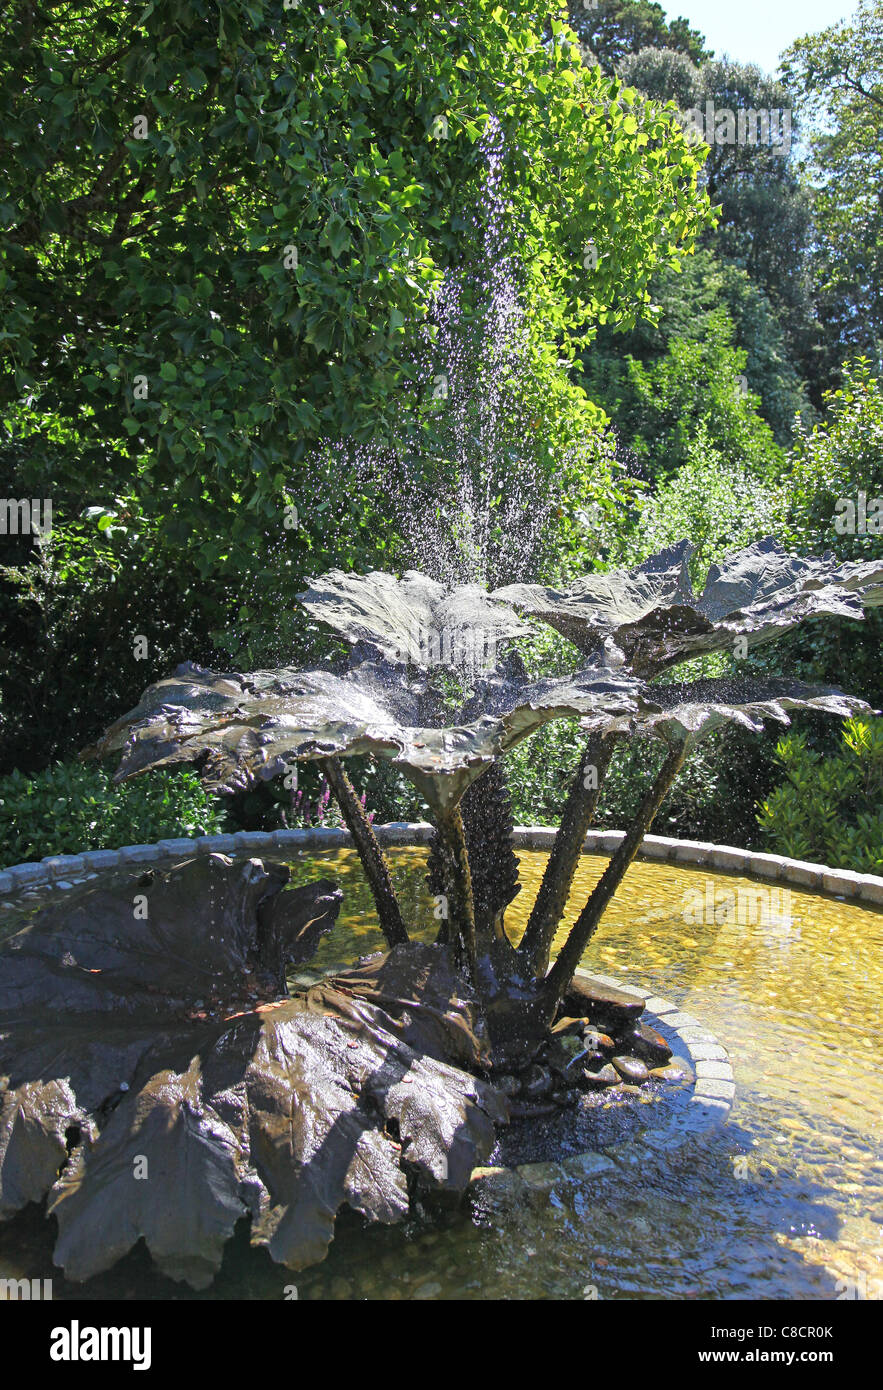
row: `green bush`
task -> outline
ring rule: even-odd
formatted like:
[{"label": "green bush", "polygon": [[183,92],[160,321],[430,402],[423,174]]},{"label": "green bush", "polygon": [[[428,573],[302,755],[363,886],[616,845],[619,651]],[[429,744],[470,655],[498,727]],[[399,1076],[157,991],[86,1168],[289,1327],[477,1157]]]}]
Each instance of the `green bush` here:
[{"label": "green bush", "polygon": [[617,565],[635,566],[655,553],[689,536],[695,547],[690,566],[693,582],[701,588],[710,565],[721,560],[726,554],[767,535],[779,534],[784,501],[777,486],[738,464],[727,464],[711,441],[705,424],[700,423],[681,466],[674,474],[660,482],[653,492],[636,499],[634,516],[628,531],[624,527],[609,548],[610,559]]},{"label": "green bush", "polygon": [[[829,549],[843,561],[866,561],[883,557],[883,537],[876,514],[883,491],[883,382],[875,377],[869,363],[860,358],[845,368],[842,389],[825,394],[826,419],[810,431],[800,430],[791,457],[791,471],[783,480],[789,508],[782,540],[787,549],[818,555]],[[883,701],[880,646],[883,635],[883,609],[870,612],[860,626],[852,619],[829,619],[808,625],[777,644],[776,658],[780,667],[801,679],[832,683],[878,707]],[[862,502],[868,516],[862,525]],[[850,503],[854,515],[843,510]]]},{"label": "green bush", "polygon": [[672,336],[665,344],[665,352],[645,362],[630,354],[620,357],[592,351],[584,355],[582,383],[590,399],[605,410],[616,428],[619,455],[652,481],[672,476],[690,457],[693,442],[702,428],[726,470],[736,467],[759,477],[781,472],[784,456],[760,411],[761,397],[754,391],[741,389],[747,381],[747,353],[734,344],[735,326],[723,304],[706,315],[706,332],[700,342]]},{"label": "green bush", "polygon": [[219,833],[226,829],[221,805],[208,795],[193,772],[157,773],[114,788],[110,771],[93,765],[57,764],[30,778],[18,771],[0,779],[0,863],[6,865],[43,858],[47,855],[116,848],[135,843],[152,843],[158,839]]},{"label": "green bush", "polygon": [[788,778],[761,803],[758,819],[771,849],[789,856],[862,872],[881,873],[883,867],[883,722],[852,719],[844,723],[840,753],[830,757],[811,747],[805,734],[790,734],[778,743],[775,757]]},{"label": "green bush", "polygon": [[790,475],[786,480],[789,503],[787,538],[790,543],[814,554],[829,547],[845,560],[875,558],[883,554],[883,538],[873,520],[873,508],[864,529],[857,514],[852,527],[843,511],[844,502],[850,500],[858,513],[858,492],[864,491],[867,504],[883,495],[883,381],[874,376],[870,362],[860,357],[844,368],[842,389],[825,393],[826,418],[811,429],[799,431],[792,453]]}]

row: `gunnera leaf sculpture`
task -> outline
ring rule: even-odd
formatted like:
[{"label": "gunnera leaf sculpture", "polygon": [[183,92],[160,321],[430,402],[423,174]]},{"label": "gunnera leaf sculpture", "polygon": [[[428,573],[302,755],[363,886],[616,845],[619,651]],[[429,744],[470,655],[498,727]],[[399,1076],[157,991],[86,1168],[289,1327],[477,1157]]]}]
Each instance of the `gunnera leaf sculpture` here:
[{"label": "gunnera leaf sculpture", "polygon": [[[379,1222],[401,1219],[416,1182],[461,1190],[510,1111],[494,1080],[556,1058],[553,1024],[574,1009],[640,1048],[665,1049],[661,1041],[636,1032],[640,1002],[595,995],[573,977],[576,967],[676,775],[696,740],[725,720],[755,729],[798,708],[849,716],[868,706],[838,691],[778,678],[659,683],[659,673],[697,654],[771,640],[806,619],[827,614],[854,617],[883,600],[883,564],[791,557],[767,539],[714,566],[698,596],[690,583],[686,540],[630,573],[593,574],[562,590],[519,584],[488,594],[474,586],[448,589],[411,570],[405,576],[329,574],[313,581],[301,601],[352,645],[350,659],[337,668],[217,674],[188,664],[158,683],[83,756],[119,754],[118,779],[183,761],[194,761],[207,785],[225,792],[280,774],[294,758],[321,762],[371,884],[389,951],[369,964],[290,997],[285,964],[332,922],[338,900],[329,884],[283,893],[277,865],[182,868],[157,880],[150,930],[129,920],[132,887],[100,887],[45,914],[3,947],[0,1001],[0,1193],[7,1212],[48,1192],[61,1229],[57,1257],[76,1278],[103,1267],[142,1235],[165,1270],[201,1283],[208,1278],[237,1219],[249,1217],[253,1239],[292,1267],[321,1258],[343,1203]],[[542,883],[520,943],[510,940],[504,913],[519,887],[502,763],[509,748],[555,718],[580,723],[586,737]],[[365,753],[393,762],[424,795],[436,827],[429,874],[446,912],[433,945],[412,943],[381,848],[340,760]],[[663,764],[550,968],[551,948],[606,770],[621,739],[658,737],[667,746]],[[514,645],[530,629],[528,619],[549,622],[583,651],[583,665],[564,679],[531,681]],[[123,1199],[134,1154],[157,1155],[158,1171],[183,1190],[190,1215],[167,1220],[148,1189]],[[552,1087],[556,1104],[578,1096],[565,1065]],[[197,872],[221,877],[211,890],[184,881]]]},{"label": "gunnera leaf sculpture", "polygon": [[694,594],[687,567],[693,547],[687,540],[657,555],[633,572],[619,571],[585,577],[563,591],[536,585],[513,585],[495,591],[491,596],[553,626],[586,653],[593,653],[606,641],[608,652],[615,651],[632,673],[649,679],[673,664],[703,653],[734,647],[737,638],[744,638],[746,649],[772,640],[810,618],[823,615],[861,619],[866,608],[883,604],[883,561],[839,563],[829,552],[822,558],[791,556],[771,537],[734,553],[710,568],[701,595]]},{"label": "gunnera leaf sculpture", "polygon": [[[324,619],[354,646],[347,669],[219,675],[188,666],[146,691],[138,707],[110,729],[92,752],[122,752],[119,778],[181,760],[197,760],[207,783],[226,790],[279,773],[289,757],[322,759],[367,870],[389,944],[403,945],[408,933],[397,909],[383,857],[338,761],[361,752],[391,760],[423,792],[437,827],[431,872],[434,886],[442,888],[449,915],[440,935],[480,995],[497,1063],[507,1065],[533,1044],[533,1032],[547,1028],[560,998],[560,972],[553,987],[545,978],[552,937],[562,914],[588,823],[617,740],[642,734],[664,738],[672,749],[627,839],[633,855],[692,742],[724,718],[755,724],[766,717],[788,720],[786,709],[808,707],[849,715],[864,706],[838,693],[785,682],[772,689],[743,682],[686,692],[649,683],[667,667],[703,652],[769,640],[808,618],[826,614],[861,616],[864,607],[883,601],[883,565],[789,556],[771,538],[744,549],[711,570],[701,595],[695,596],[687,568],[691,547],[687,540],[653,557],[633,573],[592,574],[564,591],[518,584],[487,595],[473,585],[448,589],[411,570],[400,579],[375,572],[361,577],[334,571],[312,582],[300,600],[313,618]],[[562,824],[524,937],[516,950],[505,933],[503,899],[512,892],[510,859],[494,881],[475,884],[460,804],[468,789],[517,742],[550,719],[581,719],[590,736],[563,812]],[[525,632],[519,612],[551,623],[581,647],[587,660],[570,678],[531,682],[510,646]],[[484,799],[505,827],[505,786]],[[457,679],[439,680],[440,664]]]},{"label": "gunnera leaf sculpture", "polygon": [[[336,919],[342,893],[326,880],[286,892],[287,867],[210,855],[137,879],[125,875],[72,890],[0,946],[0,1217],[45,1197],[60,1229],[54,1258],[72,1280],[84,1279],[110,1266],[143,1237],[159,1269],[198,1288],[210,1283],[237,1221],[250,1218],[251,1241],[294,1270],[324,1258],[341,1205],[383,1224],[403,1219],[416,1183],[462,1191],[474,1166],[486,1158],[506,1109],[498,1094],[474,1075],[487,1060],[481,1030],[475,1028],[466,983],[444,972],[425,970],[426,1025],[415,1008],[403,1022],[394,982],[374,981],[369,998],[328,983],[289,998],[284,969],[309,957]],[[458,1057],[457,1068],[442,1059],[446,1050]]]}]

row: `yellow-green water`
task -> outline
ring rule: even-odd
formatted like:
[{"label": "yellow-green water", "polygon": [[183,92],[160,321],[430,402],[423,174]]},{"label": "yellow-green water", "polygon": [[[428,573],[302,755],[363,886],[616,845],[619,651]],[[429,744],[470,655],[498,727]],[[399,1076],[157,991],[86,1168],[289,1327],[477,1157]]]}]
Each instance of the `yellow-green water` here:
[{"label": "yellow-green water", "polygon": [[[883,913],[796,891],[753,923],[684,919],[685,894],[729,891],[771,886],[663,864],[632,865],[583,963],[673,1001],[701,1019],[729,1049],[738,1086],[732,1119],[717,1135],[656,1158],[645,1148],[618,1157],[615,1169],[578,1182],[564,1178],[533,1189],[482,1189],[458,1212],[400,1228],[362,1228],[344,1219],[326,1262],[294,1277],[239,1240],[230,1244],[220,1276],[205,1297],[279,1299],[294,1281],[300,1298],[809,1298],[880,1297],[883,1292],[883,1073],[880,1066],[883,976]],[[339,879],[345,894],[340,922],[322,946],[315,968],[327,968],[383,947],[355,854],[342,851],[301,857],[292,866],[298,883],[322,875]],[[143,1253],[137,1251],[113,1271],[82,1286],[67,1285],[55,1271],[54,1296],[190,1298],[187,1290],[153,1274]],[[31,1214],[0,1229],[0,1275],[34,1278],[52,1275],[50,1229]],[[402,848],[391,853],[392,870],[415,934],[435,935],[431,901],[423,884],[425,851]],[[506,917],[515,936],[526,920],[547,856],[520,852],[523,889]],[[607,861],[584,855],[574,887],[570,915],[574,916]]]}]

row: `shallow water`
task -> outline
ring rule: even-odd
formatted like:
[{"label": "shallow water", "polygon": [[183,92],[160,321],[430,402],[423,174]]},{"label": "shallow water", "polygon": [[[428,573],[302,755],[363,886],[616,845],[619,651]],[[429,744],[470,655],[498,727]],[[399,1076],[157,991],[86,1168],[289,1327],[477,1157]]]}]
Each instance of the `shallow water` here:
[{"label": "shallow water", "polygon": [[[576,1182],[553,1168],[532,1186],[487,1183],[457,1211],[433,1212],[405,1227],[361,1229],[359,1221],[342,1219],[326,1262],[294,1277],[248,1247],[245,1232],[228,1247],[222,1272],[203,1296],[154,1274],[142,1250],[136,1250],[113,1271],[84,1285],[69,1285],[51,1265],[52,1226],[32,1211],[0,1228],[0,1277],[53,1278],[54,1298],[286,1298],[362,1298],[879,1298],[883,1293],[883,1076],[879,1063],[883,985],[883,913],[790,889],[790,901],[769,899],[770,885],[663,864],[637,863],[630,869],[582,963],[679,1004],[713,1031],[730,1051],[738,1085],[733,1117],[718,1134],[667,1154],[640,1143],[615,1155],[612,1167]],[[314,966],[322,970],[384,947],[353,850],[304,855],[292,864],[296,882],[323,875],[339,878],[346,894],[340,920]],[[422,879],[426,851],[400,848],[389,856],[414,934],[431,939],[437,927]],[[526,920],[547,855],[521,850],[522,890],[506,918],[515,936]],[[573,918],[607,860],[591,854],[581,861],[571,901]],[[760,888],[760,912],[739,923],[724,894]],[[711,912],[694,911],[711,883]]]}]

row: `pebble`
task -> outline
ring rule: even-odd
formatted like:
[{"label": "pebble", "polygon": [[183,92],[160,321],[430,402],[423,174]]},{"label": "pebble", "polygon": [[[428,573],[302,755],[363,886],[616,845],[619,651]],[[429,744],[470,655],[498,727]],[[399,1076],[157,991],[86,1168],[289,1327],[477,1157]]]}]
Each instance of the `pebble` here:
[{"label": "pebble", "polygon": [[588,1024],[587,1018],[577,1018],[565,1016],[558,1020],[553,1026],[551,1031],[554,1036],[580,1035]]},{"label": "pebble", "polygon": [[[590,1050],[586,1049],[580,1056],[580,1060],[585,1068],[592,1070],[597,1070],[609,1061],[609,1057],[601,1050]],[[571,1076],[576,1074],[577,1068],[576,1064],[567,1074]]]},{"label": "pebble", "polygon": [[660,1034],[646,1023],[638,1022],[632,1032],[622,1038],[623,1046],[627,1048],[628,1052],[651,1066],[665,1066],[672,1058],[672,1051]]},{"label": "pebble", "polygon": [[641,1084],[649,1079],[649,1071],[644,1062],[631,1056],[618,1055],[613,1057],[612,1066],[625,1082],[633,1084]]},{"label": "pebble", "polygon": [[682,1082],[691,1079],[691,1073],[675,1061],[667,1065],[651,1068],[649,1074],[652,1079],[668,1083]]},{"label": "pebble", "polygon": [[583,1030],[583,1040],[586,1047],[596,1051],[611,1053],[615,1050],[614,1040],[607,1034],[592,1027],[588,1027]]},{"label": "pebble", "polygon": [[617,1072],[610,1063],[605,1063],[599,1070],[595,1071],[584,1070],[583,1075],[583,1083],[594,1089],[599,1089],[617,1084],[620,1078]]},{"label": "pebble", "polygon": [[597,979],[575,976],[564,996],[563,1004],[568,1016],[586,1015],[595,1025],[603,1029],[610,1028],[617,1029],[631,1027],[643,1011],[644,1005],[643,998],[603,983]]}]

